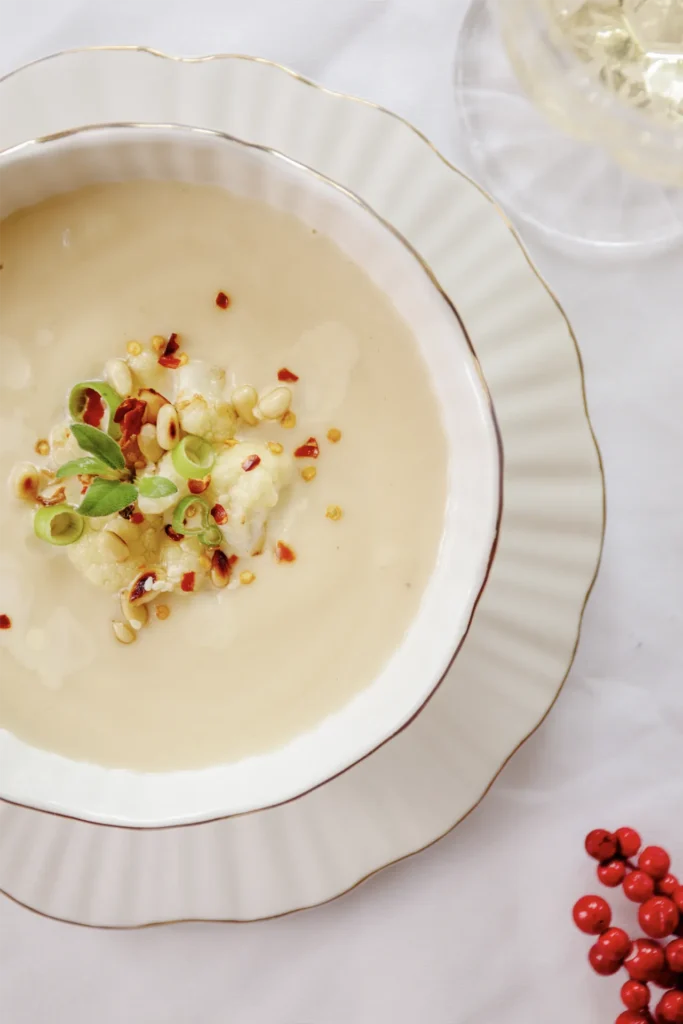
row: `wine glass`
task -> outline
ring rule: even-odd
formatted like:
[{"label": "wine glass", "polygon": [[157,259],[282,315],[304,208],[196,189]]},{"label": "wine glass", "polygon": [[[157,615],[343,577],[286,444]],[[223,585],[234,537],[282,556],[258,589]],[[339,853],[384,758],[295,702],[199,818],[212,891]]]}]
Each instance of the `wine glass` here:
[{"label": "wine glass", "polygon": [[530,223],[559,241],[622,251],[661,247],[683,241],[683,0],[474,0],[463,23],[456,62],[456,94],[462,122],[480,180],[513,216]]}]

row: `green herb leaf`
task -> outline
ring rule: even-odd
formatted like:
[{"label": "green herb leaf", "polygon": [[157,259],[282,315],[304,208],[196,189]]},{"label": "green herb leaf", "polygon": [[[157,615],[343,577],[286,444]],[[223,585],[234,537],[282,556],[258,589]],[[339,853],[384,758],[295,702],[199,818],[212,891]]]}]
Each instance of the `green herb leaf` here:
[{"label": "green herb leaf", "polygon": [[85,451],[90,453],[110,467],[117,470],[125,469],[125,461],[122,451],[115,441],[104,432],[94,427],[85,424],[73,423],[70,428],[80,447]]},{"label": "green herb leaf", "polygon": [[58,469],[56,473],[56,478],[61,479],[78,475],[91,475],[95,476],[110,475],[113,469],[108,465],[100,460],[90,456],[86,456],[81,458],[67,462]]},{"label": "green herb leaf", "polygon": [[160,476],[151,476],[141,478],[137,483],[140,495],[150,498],[159,498],[167,496],[177,492],[177,487],[170,479]]},{"label": "green herb leaf", "polygon": [[138,493],[136,487],[128,483],[100,478],[96,478],[88,489],[82,503],[77,510],[81,515],[89,517],[101,517],[109,515],[121,510],[136,501]]}]

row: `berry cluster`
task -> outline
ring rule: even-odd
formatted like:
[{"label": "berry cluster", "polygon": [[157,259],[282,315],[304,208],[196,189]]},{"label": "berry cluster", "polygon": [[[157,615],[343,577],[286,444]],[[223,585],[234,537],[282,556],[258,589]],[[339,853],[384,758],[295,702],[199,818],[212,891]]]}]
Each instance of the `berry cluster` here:
[{"label": "berry cluster", "polygon": [[[611,926],[612,912],[607,902],[601,896],[587,895],[578,900],[573,909],[574,921],[582,932],[599,937],[589,952],[589,962],[597,974],[613,975],[623,966],[630,977],[621,988],[621,998],[627,1009],[618,1016],[616,1024],[683,1024],[683,886],[670,871],[670,857],[662,847],[650,846],[641,850],[641,837],[631,828],[621,828],[612,833],[600,828],[586,836],[585,846],[588,854],[599,862],[597,874],[600,881],[611,889],[621,885],[628,899],[639,905],[638,920],[648,938],[631,939],[623,929]],[[652,1015],[650,1008],[651,993],[649,983],[666,990]],[[667,939],[677,934],[664,947],[659,940]],[[637,864],[632,861],[638,855]]]}]

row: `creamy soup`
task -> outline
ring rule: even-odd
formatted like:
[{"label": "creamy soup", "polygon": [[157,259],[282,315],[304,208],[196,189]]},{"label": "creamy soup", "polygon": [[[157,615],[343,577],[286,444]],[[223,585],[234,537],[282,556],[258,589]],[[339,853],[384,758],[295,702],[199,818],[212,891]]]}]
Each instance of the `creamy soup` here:
[{"label": "creamy soup", "polygon": [[[41,461],[34,448],[65,415],[65,399],[74,383],[100,377],[107,359],[126,356],[128,342],[177,332],[187,356],[226,368],[226,396],[239,386],[272,387],[282,366],[300,377],[289,385],[296,426],[270,421],[237,430],[237,437],[281,444],[289,455],[312,435],[321,447],[316,462],[292,459],[293,476],[270,515],[262,554],[241,557],[237,568],[253,577],[249,583],[170,599],[168,619],[155,618],[128,646],[111,634],[117,598],[84,578],[62,548],[41,542],[33,533],[31,509],[5,489],[0,506],[0,615],[8,617],[0,634],[0,724],[28,742],[78,760],[148,770],[207,766],[270,750],[319,722],[372,682],[410,625],[436,558],[443,522],[446,480],[446,442],[425,366],[409,328],[365,273],[327,239],[284,212],[211,188],[154,181],[91,186],[15,213],[0,224],[0,471],[6,480],[19,460]],[[274,552],[278,540],[297,554],[294,562],[278,561]],[[300,470],[315,464],[315,478],[306,480]],[[216,302],[219,291],[229,297],[227,308]],[[326,437],[331,429],[342,432],[335,444]]]}]

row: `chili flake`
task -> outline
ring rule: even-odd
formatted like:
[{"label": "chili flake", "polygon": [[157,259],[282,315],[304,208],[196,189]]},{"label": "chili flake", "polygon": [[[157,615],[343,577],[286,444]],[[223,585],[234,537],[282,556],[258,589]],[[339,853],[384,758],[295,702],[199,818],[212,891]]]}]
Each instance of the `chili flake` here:
[{"label": "chili flake", "polygon": [[292,562],[296,560],[296,555],[292,548],[282,541],[278,541],[275,550],[276,558],[278,562]]},{"label": "chili flake", "polygon": [[182,365],[182,360],[175,355],[180,346],[178,336],[175,332],[170,335],[161,355],[159,356],[158,363],[164,367],[174,369]]},{"label": "chili flake", "polygon": [[195,495],[203,493],[208,487],[212,477],[208,475],[201,479],[192,479],[188,480],[188,488],[190,492]]},{"label": "chili flake", "polygon": [[337,443],[341,439],[342,435],[341,431],[336,428],[331,428],[327,433],[327,439],[332,443]]},{"label": "chili flake", "polygon": [[301,476],[305,482],[309,482],[315,478],[317,471],[315,466],[308,466],[301,470]]},{"label": "chili flake", "polygon": [[255,574],[247,570],[240,572],[239,579],[240,583],[244,585],[248,585],[252,583],[255,579]]},{"label": "chili flake", "polygon": [[211,514],[215,522],[219,525],[225,525],[228,521],[228,515],[224,507],[221,504],[217,503],[211,508]]},{"label": "chili flake", "polygon": [[296,449],[294,453],[295,457],[300,458],[318,458],[319,454],[319,448],[317,440],[313,437],[309,437],[308,441]]},{"label": "chili flake", "polygon": [[170,609],[167,605],[161,604],[156,606],[155,611],[156,615],[158,619],[163,620],[167,619],[170,615]]},{"label": "chili flake", "polygon": [[283,416],[280,422],[283,428],[287,429],[291,429],[295,427],[297,422],[296,418],[296,414],[292,411],[288,410]]},{"label": "chili flake", "polygon": [[50,447],[49,442],[45,439],[39,439],[36,443],[34,449],[37,455],[46,456],[50,453]]},{"label": "chili flake", "polygon": [[294,373],[290,370],[286,368],[281,368],[278,372],[277,376],[279,381],[293,383],[299,381],[299,376]]},{"label": "chili flake", "polygon": [[222,309],[227,309],[230,304],[230,299],[228,295],[223,291],[219,291],[216,297],[215,302],[218,307]]},{"label": "chili flake", "polygon": [[182,575],[180,586],[183,592],[189,593],[193,591],[195,586],[195,572],[187,572]]},{"label": "chili flake", "polygon": [[12,624],[10,617],[6,614],[0,614],[0,629],[5,630],[10,629]]},{"label": "chili flake", "polygon": [[326,517],[333,521],[337,521],[341,519],[343,514],[342,510],[339,506],[333,505],[327,506],[326,513],[325,512]]},{"label": "chili flake", "polygon": [[130,521],[137,525],[143,524],[145,517],[141,512],[138,511],[133,513],[130,517]]},{"label": "chili flake", "polygon": [[99,428],[105,413],[105,406],[101,396],[95,389],[87,388],[85,392],[85,398],[86,402],[83,414],[83,422],[88,425]]},{"label": "chili flake", "polygon": [[242,468],[245,472],[249,472],[255,468],[260,464],[261,460],[260,456],[253,454],[245,459],[242,463]]}]

